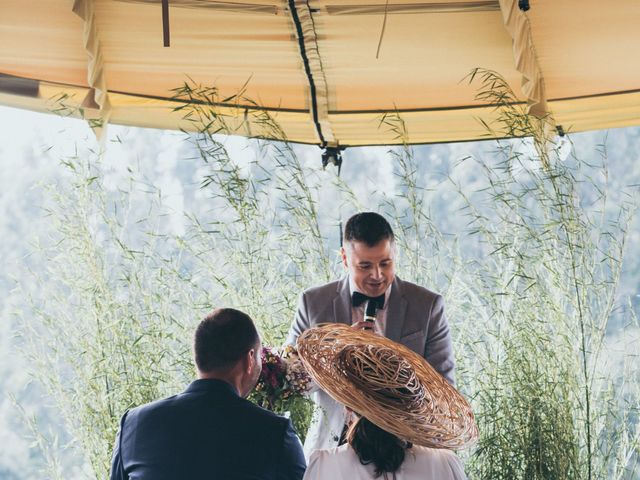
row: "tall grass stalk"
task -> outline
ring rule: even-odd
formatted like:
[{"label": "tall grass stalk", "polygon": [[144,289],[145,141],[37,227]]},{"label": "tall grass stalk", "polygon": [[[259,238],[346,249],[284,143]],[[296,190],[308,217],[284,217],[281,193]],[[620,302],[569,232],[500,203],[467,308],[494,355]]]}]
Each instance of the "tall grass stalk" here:
[{"label": "tall grass stalk", "polygon": [[[189,342],[195,325],[207,310],[224,304],[245,310],[257,321],[265,344],[280,345],[289,326],[300,291],[341,275],[335,244],[325,226],[339,223],[342,211],[372,204],[371,198],[359,198],[342,178],[304,163],[271,116],[259,108],[245,108],[242,122],[216,107],[220,102],[253,105],[242,95],[220,100],[216,89],[188,83],[174,91],[180,112],[197,133],[184,133],[194,155],[202,160],[201,209],[186,214],[184,234],[172,234],[162,227],[167,213],[160,192],[133,172],[128,184],[117,191],[106,189],[100,152],[85,151],[63,161],[70,178],[51,193],[58,200],[49,213],[58,233],[44,253],[46,270],[38,276],[48,301],[36,307],[36,321],[28,322],[33,363],[97,478],[105,478],[119,417],[127,408],[182,390],[193,375]],[[616,306],[627,229],[635,200],[629,196],[615,204],[608,199],[606,180],[606,151],[598,168],[562,154],[564,144],[553,145],[543,121],[531,119],[517,103],[506,82],[494,73],[477,69],[469,79],[480,82],[480,97],[498,108],[498,121],[486,127],[533,140],[500,141],[489,158],[465,157],[458,168],[473,164],[485,182],[478,190],[456,181],[454,168],[449,188],[455,190],[470,228],[453,239],[440,233],[436,221],[441,212],[430,211],[424,176],[419,173],[419,159],[400,114],[382,116],[379,128],[392,129],[403,145],[389,151],[396,186],[380,196],[378,209],[388,215],[397,233],[400,276],[444,293],[458,364],[458,385],[474,405],[481,434],[477,449],[467,455],[467,471],[473,479],[633,479],[638,461],[638,358],[625,354],[621,370],[608,363],[606,328]],[[222,136],[238,133],[276,137],[281,141],[251,141],[246,156],[232,158]],[[312,408],[303,401],[290,414],[299,433],[304,436]]]},{"label": "tall grass stalk", "polygon": [[[231,159],[218,133],[233,133],[216,112],[217,94],[215,90],[188,83],[176,91],[176,99],[187,101],[181,111],[197,133],[188,137],[208,168],[202,186],[203,190],[213,201],[210,213],[211,223],[204,226],[197,221],[186,245],[196,261],[198,272],[208,272],[221,289],[223,298],[230,303],[246,309],[262,327],[262,332],[267,342],[276,345],[283,341],[300,291],[307,286],[326,282],[336,273],[319,224],[318,199],[322,173],[304,167],[275,121],[264,110],[248,110],[246,123],[281,140],[255,143],[255,157],[250,160]],[[251,100],[243,99],[242,104],[251,104]]]},{"label": "tall grass stalk", "polygon": [[[612,406],[616,393],[626,389],[629,378],[608,376],[600,366],[608,360],[601,355],[608,321],[614,312],[616,290],[619,283],[627,228],[634,210],[633,198],[625,197],[617,208],[608,207],[605,154],[599,166],[586,165],[577,158],[564,158],[554,140],[547,136],[544,122],[527,116],[505,81],[493,72],[476,70],[471,78],[480,78],[481,98],[495,104],[500,111],[496,123],[486,127],[498,129],[498,133],[529,137],[530,141],[498,142],[497,162],[477,162],[477,168],[482,169],[488,181],[487,189],[471,197],[464,191],[473,234],[482,237],[488,256],[471,271],[470,288],[490,312],[480,330],[494,338],[482,340],[491,350],[473,349],[485,365],[475,372],[473,380],[479,420],[486,433],[482,436],[473,466],[481,478],[607,478],[612,474],[621,475],[626,467],[618,465],[609,447],[633,440],[616,432],[618,425],[606,419],[616,407],[628,412],[637,411],[640,392],[634,387],[634,400],[626,405]],[[489,213],[476,207],[482,201],[492,205]],[[602,448],[602,436],[608,437],[607,448]],[[601,175],[600,179],[589,177],[594,171]],[[476,303],[468,312],[479,309]]]},{"label": "tall grass stalk", "polygon": [[[50,191],[56,201],[48,212],[57,232],[42,249],[46,260],[43,271],[34,272],[34,279],[45,293],[43,303],[34,305],[34,321],[25,322],[24,338],[29,344],[29,360],[55,403],[57,415],[63,419],[78,448],[82,450],[96,478],[108,477],[110,456],[120,416],[130,407],[153,400],[183,387],[185,379],[193,376],[189,353],[190,334],[199,300],[193,292],[179,288],[183,283],[173,259],[157,255],[164,251],[160,225],[163,219],[162,210],[157,203],[150,215],[139,218],[140,212],[132,212],[132,192],[141,186],[132,184],[110,199],[103,185],[104,180],[97,154],[87,151],[84,157],[65,158],[63,168],[70,170],[71,182]],[[141,241],[132,241],[130,233],[132,226],[145,232]]]}]

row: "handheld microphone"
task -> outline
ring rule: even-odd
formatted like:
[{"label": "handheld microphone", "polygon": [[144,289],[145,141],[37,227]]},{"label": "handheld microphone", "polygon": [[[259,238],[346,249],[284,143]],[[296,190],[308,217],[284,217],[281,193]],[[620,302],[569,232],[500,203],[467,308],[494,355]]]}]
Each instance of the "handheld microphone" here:
[{"label": "handheld microphone", "polygon": [[366,328],[373,330],[373,326],[377,319],[377,314],[378,310],[377,306],[377,302],[369,300],[368,299],[365,305],[364,322],[371,322],[371,326]]}]

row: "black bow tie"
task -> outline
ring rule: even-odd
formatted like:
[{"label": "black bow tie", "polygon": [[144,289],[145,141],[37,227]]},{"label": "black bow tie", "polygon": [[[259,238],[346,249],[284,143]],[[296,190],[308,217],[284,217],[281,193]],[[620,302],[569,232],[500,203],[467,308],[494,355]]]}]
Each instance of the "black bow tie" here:
[{"label": "black bow tie", "polygon": [[376,306],[377,309],[381,309],[384,307],[385,295],[383,294],[377,297],[370,297],[366,295],[356,291],[354,291],[352,295],[352,304],[355,308],[361,305],[366,301],[373,302]]}]

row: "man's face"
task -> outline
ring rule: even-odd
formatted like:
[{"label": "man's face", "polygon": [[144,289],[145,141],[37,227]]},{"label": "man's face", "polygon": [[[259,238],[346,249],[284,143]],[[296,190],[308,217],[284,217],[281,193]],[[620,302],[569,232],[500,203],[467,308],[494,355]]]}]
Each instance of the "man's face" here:
[{"label": "man's face", "polygon": [[386,239],[371,247],[362,242],[355,241],[347,242],[341,251],[343,263],[348,270],[357,290],[366,295],[374,297],[384,294],[395,278],[395,265],[394,261],[395,253],[394,246],[390,240]]}]

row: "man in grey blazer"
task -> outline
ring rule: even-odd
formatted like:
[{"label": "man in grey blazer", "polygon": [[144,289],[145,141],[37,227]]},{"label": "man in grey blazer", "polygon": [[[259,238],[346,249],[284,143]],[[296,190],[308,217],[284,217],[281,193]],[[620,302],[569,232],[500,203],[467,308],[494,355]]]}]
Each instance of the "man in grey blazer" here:
[{"label": "man in grey blazer", "polygon": [[[296,315],[289,332],[286,343],[294,345],[299,335],[305,330],[318,324],[331,322],[349,324],[354,328],[370,329],[404,345],[421,355],[453,386],[455,368],[449,327],[444,314],[443,297],[421,286],[402,280],[395,275],[396,246],[391,226],[381,215],[371,212],[363,212],[353,216],[347,221],[341,252],[343,263],[349,273],[343,279],[306,290],[300,296]],[[347,416],[344,407],[318,388],[311,394],[318,407],[307,435],[304,447],[307,456],[315,449],[324,449],[338,446]],[[365,321],[365,305],[373,304],[378,306],[375,322]]]}]

